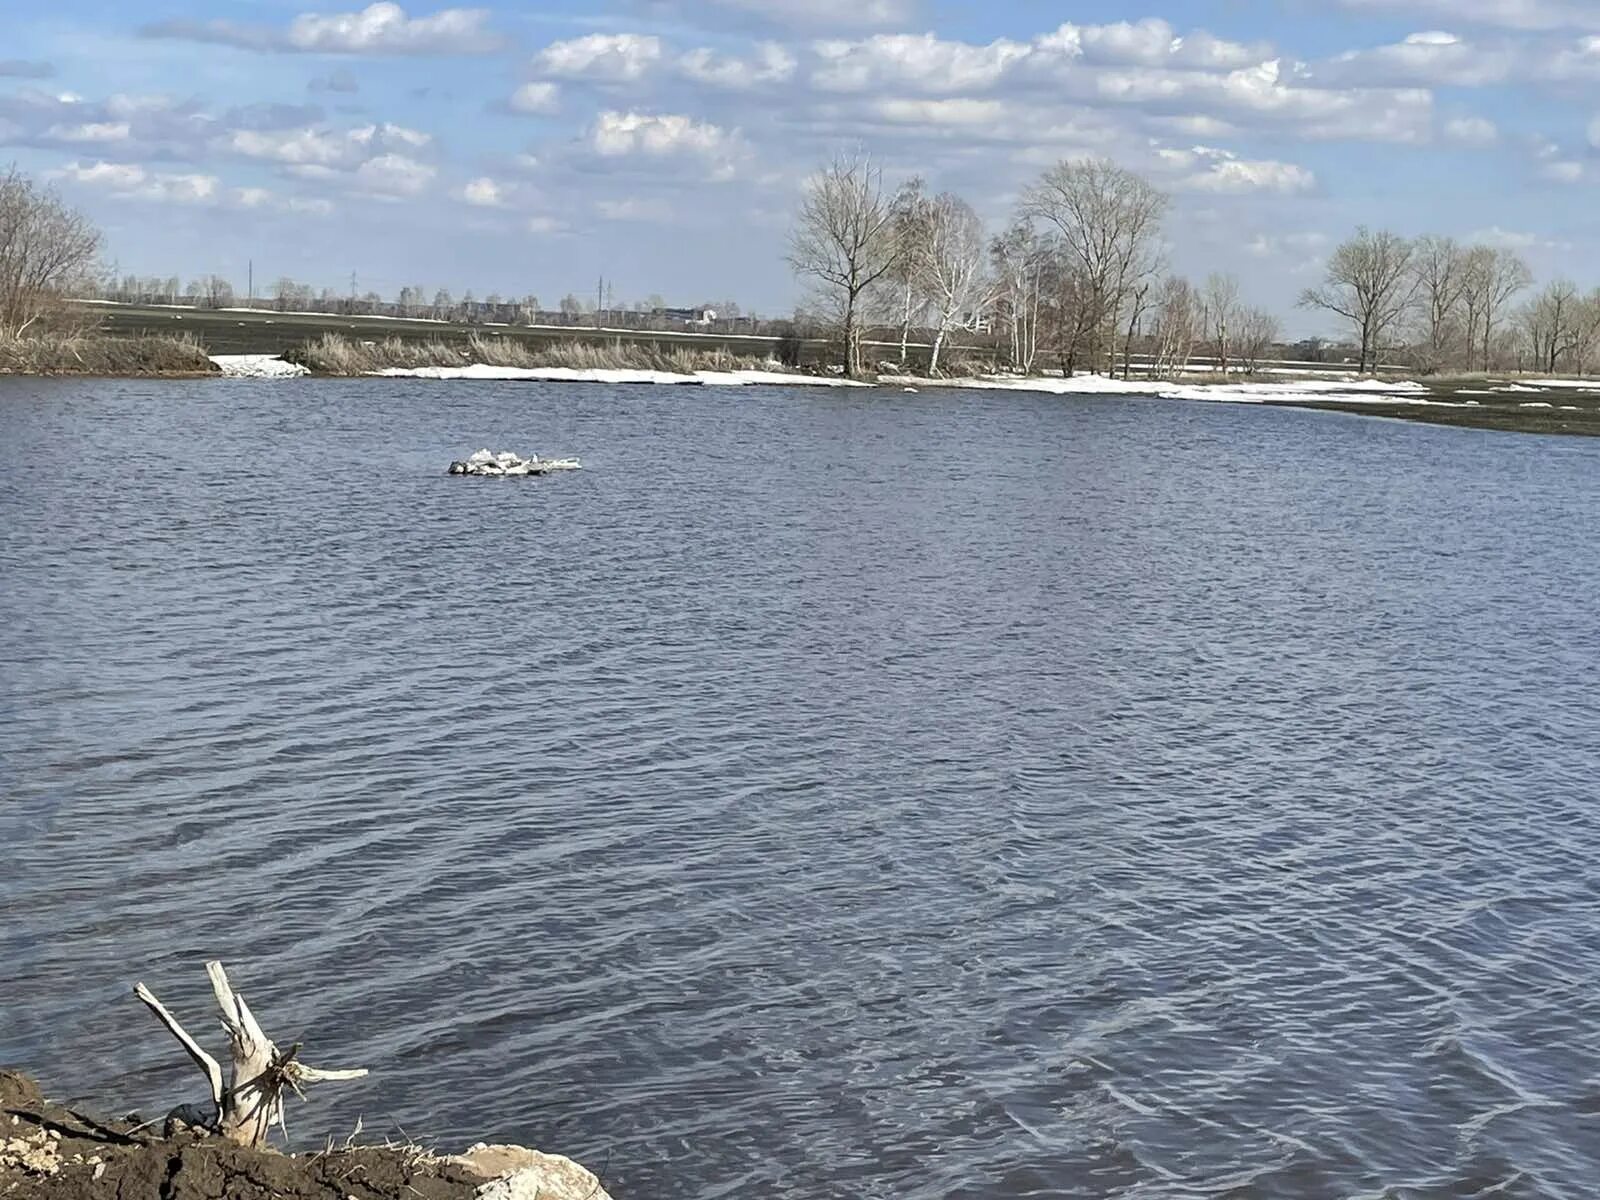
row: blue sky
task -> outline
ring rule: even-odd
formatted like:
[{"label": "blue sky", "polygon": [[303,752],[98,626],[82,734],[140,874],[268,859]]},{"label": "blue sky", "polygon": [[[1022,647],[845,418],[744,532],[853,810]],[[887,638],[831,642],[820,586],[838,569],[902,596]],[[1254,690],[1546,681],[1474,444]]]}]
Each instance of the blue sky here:
[{"label": "blue sky", "polygon": [[786,227],[805,174],[834,150],[860,142],[878,156],[891,179],[914,175],[963,194],[998,227],[1029,180],[1057,159],[1103,154],[1147,175],[1175,199],[1166,237],[1174,271],[1233,270],[1253,300],[1285,312],[1291,332],[1317,332],[1319,318],[1289,309],[1336,241],[1359,223],[1484,240],[1521,249],[1542,278],[1571,273],[1600,251],[1600,3],[1595,0],[993,0],[596,0],[458,7],[291,0],[201,4],[179,0],[62,0],[9,14],[0,55],[0,158],[47,179],[100,222],[123,273],[230,276],[242,287],[249,259],[260,283],[284,274],[317,285],[393,293],[408,284],[556,300],[607,276],[621,301],[657,293],[676,303],[729,298],[770,316],[791,310],[798,292],[783,261]]}]

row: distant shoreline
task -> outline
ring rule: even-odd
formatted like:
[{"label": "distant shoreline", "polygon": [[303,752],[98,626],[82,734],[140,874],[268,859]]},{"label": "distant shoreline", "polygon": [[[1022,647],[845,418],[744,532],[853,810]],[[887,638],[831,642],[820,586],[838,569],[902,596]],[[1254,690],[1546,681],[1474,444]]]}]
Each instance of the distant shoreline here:
[{"label": "distant shoreline", "polygon": [[1567,436],[1600,436],[1600,380],[1488,375],[1446,379],[1360,378],[1339,371],[1232,375],[1225,381],[1200,373],[1173,380],[1077,375],[941,377],[881,375],[869,381],[781,368],[774,362],[733,356],[720,348],[693,351],[618,341],[612,344],[555,343],[533,345],[472,337],[464,342],[358,341],[331,334],[286,353],[210,354],[196,337],[149,334],[133,336],[93,333],[0,344],[0,377],[187,380],[206,378],[413,378],[438,381],[504,381],[725,387],[794,386],[914,391],[945,389],[1021,392],[1071,398],[1141,398],[1299,408],[1457,427]]}]

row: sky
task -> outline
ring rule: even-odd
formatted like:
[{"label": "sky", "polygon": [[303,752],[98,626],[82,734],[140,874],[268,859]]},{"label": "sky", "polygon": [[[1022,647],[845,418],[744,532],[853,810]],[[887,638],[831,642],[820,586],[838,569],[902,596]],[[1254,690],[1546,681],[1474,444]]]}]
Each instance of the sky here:
[{"label": "sky", "polygon": [[913,176],[965,196],[997,231],[1032,178],[1060,159],[1106,156],[1147,176],[1174,199],[1164,235],[1171,269],[1196,277],[1231,270],[1252,302],[1280,311],[1290,334],[1330,332],[1323,317],[1292,309],[1298,292],[1317,281],[1330,249],[1359,224],[1490,242],[1522,251],[1540,277],[1580,276],[1600,257],[1600,0],[556,0],[457,7],[333,0],[7,0],[0,60],[0,159],[50,182],[105,230],[107,262],[126,275],[227,275],[242,291],[251,261],[259,294],[276,277],[391,296],[404,285],[540,298],[547,308],[608,278],[620,303],[658,294],[676,305],[730,299],[767,316],[791,312],[801,293],[784,260],[789,223],[808,173],[840,149],[867,148],[892,182]]}]

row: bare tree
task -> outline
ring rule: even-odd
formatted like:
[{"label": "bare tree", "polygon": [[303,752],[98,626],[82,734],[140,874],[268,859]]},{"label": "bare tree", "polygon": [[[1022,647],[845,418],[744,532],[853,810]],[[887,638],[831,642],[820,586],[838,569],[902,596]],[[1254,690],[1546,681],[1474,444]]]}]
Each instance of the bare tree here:
[{"label": "bare tree", "polygon": [[1469,280],[1468,255],[1453,238],[1425,235],[1413,244],[1412,266],[1420,324],[1420,342],[1417,348],[1418,364],[1424,373],[1435,373],[1450,360],[1457,337],[1463,326],[1464,300]]},{"label": "bare tree", "polygon": [[930,373],[937,375],[942,347],[950,332],[963,320],[980,316],[992,298],[992,287],[986,271],[986,238],[981,219],[967,202],[948,192],[936,196],[926,205],[926,219],[922,224],[924,238],[912,251],[913,274],[930,300],[935,319],[935,332],[930,361]]},{"label": "bare tree", "polygon": [[1074,325],[1088,336],[1092,361],[1098,363],[1113,355],[1120,311],[1127,300],[1158,271],[1160,225],[1169,201],[1144,179],[1109,160],[1060,163],[1049,169],[1025,194],[1021,213],[1047,222],[1058,234],[1068,261],[1074,266],[1083,309]]},{"label": "bare tree", "polygon": [[1584,299],[1571,281],[1561,280],[1549,285],[1525,307],[1521,315],[1521,322],[1528,338],[1535,371],[1555,374],[1565,359],[1577,357],[1588,334]]},{"label": "bare tree", "polygon": [[917,261],[918,248],[926,243],[931,212],[924,181],[919,177],[907,181],[897,192],[892,204],[893,235],[897,246],[895,262],[887,277],[895,284],[897,316],[900,333],[899,363],[903,366],[907,363],[911,327],[927,308],[927,297],[921,288],[922,280]]},{"label": "bare tree", "polygon": [[1207,281],[1203,296],[1207,337],[1212,343],[1219,361],[1221,373],[1225,382],[1230,368],[1230,353],[1242,311],[1238,279],[1229,274],[1213,273]]},{"label": "bare tree", "polygon": [[1252,375],[1256,373],[1262,360],[1268,355],[1280,337],[1280,325],[1278,319],[1273,313],[1261,308],[1244,308],[1240,312],[1237,322],[1236,342],[1239,358],[1243,361],[1246,372]]},{"label": "bare tree", "polygon": [[1360,343],[1360,372],[1375,370],[1385,336],[1401,322],[1417,289],[1410,267],[1413,253],[1410,242],[1387,231],[1373,232],[1362,226],[1354,238],[1339,246],[1329,261],[1324,286],[1303,292],[1300,306],[1330,311],[1349,320]]},{"label": "bare tree", "polygon": [[814,280],[839,320],[845,347],[845,375],[852,378],[860,373],[860,319],[863,296],[895,269],[900,257],[900,244],[895,236],[893,207],[883,197],[882,171],[863,150],[837,156],[807,183],[791,241],[789,261],[796,274]]},{"label": "bare tree", "polygon": [[88,279],[100,247],[100,234],[85,217],[65,205],[52,190],[36,186],[13,167],[0,177],[0,336],[19,336],[61,301],[64,295]]},{"label": "bare tree", "polygon": [[1041,242],[1035,229],[1026,220],[1018,220],[993,242],[990,252],[996,284],[996,306],[1009,337],[1009,356],[1013,367],[1025,374],[1031,372],[1038,351],[1042,282],[1050,256],[1049,248]]},{"label": "bare tree", "polygon": [[1203,322],[1203,307],[1198,294],[1188,280],[1169,275],[1156,290],[1152,328],[1152,373],[1159,377],[1168,378],[1186,371]]},{"label": "bare tree", "polygon": [[1503,319],[1512,298],[1532,284],[1532,273],[1522,258],[1511,250],[1479,246],[1469,252],[1464,268],[1463,302],[1468,326],[1468,357],[1471,361],[1474,344],[1482,345],[1482,369],[1486,372],[1491,369],[1495,329]]}]

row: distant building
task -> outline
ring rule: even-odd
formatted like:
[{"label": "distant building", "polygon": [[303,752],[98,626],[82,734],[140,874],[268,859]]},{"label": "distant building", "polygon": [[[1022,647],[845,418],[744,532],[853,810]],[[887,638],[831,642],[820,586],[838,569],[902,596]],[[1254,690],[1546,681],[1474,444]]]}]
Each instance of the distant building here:
[{"label": "distant building", "polygon": [[717,320],[717,313],[709,308],[676,308],[653,308],[651,315],[662,319],[703,326],[711,324]]}]

